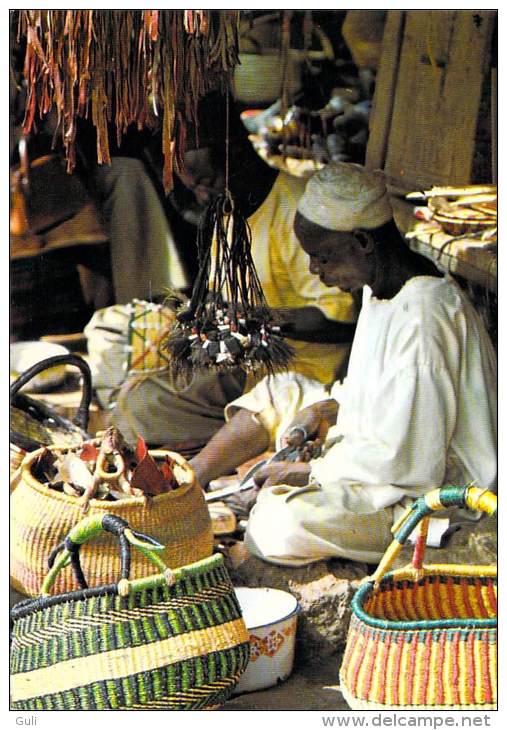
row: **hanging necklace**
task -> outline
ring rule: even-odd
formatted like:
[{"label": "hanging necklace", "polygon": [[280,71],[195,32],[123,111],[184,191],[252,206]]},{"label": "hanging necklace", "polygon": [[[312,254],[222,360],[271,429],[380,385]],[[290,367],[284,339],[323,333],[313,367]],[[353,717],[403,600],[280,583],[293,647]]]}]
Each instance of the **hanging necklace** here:
[{"label": "hanging necklace", "polygon": [[199,269],[190,300],[176,313],[177,322],[167,341],[174,375],[191,374],[198,370],[209,369],[225,372],[239,368],[249,372],[262,370],[271,373],[286,369],[294,352],[280,336],[280,328],[271,324],[271,316],[251,254],[251,231],[240,205],[234,200],[229,187],[229,93],[227,89],[226,104],[225,192],[216,198],[207,209],[197,239]]}]

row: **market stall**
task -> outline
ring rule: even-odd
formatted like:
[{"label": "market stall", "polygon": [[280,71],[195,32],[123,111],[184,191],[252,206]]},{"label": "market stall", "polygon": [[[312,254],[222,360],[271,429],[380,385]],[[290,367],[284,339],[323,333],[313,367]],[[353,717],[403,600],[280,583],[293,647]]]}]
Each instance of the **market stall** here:
[{"label": "market stall", "polygon": [[[299,709],[297,683],[304,682],[310,708],[323,701],[323,687],[335,691],[330,709],[496,709],[496,525],[478,518],[496,515],[496,333],[497,329],[496,20],[495,11],[11,10],[11,354],[10,460],[11,708],[17,710]],[[491,540],[476,560],[470,548],[477,533]],[[396,561],[407,541],[415,547],[409,566]],[[462,536],[464,558],[451,559],[456,533]],[[436,553],[434,564],[423,563],[426,546]],[[328,659],[335,663],[335,686],[330,686]]]}]

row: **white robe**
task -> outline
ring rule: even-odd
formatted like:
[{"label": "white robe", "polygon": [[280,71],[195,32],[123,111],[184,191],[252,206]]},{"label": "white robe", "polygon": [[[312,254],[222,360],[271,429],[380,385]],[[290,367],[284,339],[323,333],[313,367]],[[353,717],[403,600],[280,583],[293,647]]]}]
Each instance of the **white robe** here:
[{"label": "white robe", "polygon": [[[377,300],[366,286],[351,355],[348,376],[343,385],[336,385],[330,393],[340,404],[337,422],[328,433],[326,454],[311,462],[311,488],[264,488],[249,520],[245,542],[252,552],[274,562],[300,564],[334,556],[377,562],[390,539],[387,522],[392,519],[392,505],[406,497],[415,497],[443,484],[465,484],[474,481],[479,486],[495,490],[497,473],[496,432],[497,381],[495,351],[475,310],[459,287],[450,278],[414,277],[392,300]],[[283,420],[287,421],[286,409],[282,406]]]}]

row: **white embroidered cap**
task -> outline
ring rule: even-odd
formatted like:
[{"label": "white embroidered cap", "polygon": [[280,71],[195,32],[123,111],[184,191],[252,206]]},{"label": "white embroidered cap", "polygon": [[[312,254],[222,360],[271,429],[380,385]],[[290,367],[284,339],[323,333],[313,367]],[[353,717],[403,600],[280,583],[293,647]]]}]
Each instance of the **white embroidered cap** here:
[{"label": "white embroidered cap", "polygon": [[362,166],[354,163],[332,162],[313,175],[309,180],[298,206],[298,212],[308,220],[330,230],[343,231],[351,231],[358,228],[373,229],[389,221],[393,216],[383,172],[379,170],[367,170]]}]

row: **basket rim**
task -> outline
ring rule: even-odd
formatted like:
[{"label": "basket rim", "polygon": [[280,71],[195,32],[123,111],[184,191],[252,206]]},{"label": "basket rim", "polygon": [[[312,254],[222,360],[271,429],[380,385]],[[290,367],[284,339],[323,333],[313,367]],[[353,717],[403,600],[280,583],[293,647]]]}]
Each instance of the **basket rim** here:
[{"label": "basket rim", "polygon": [[461,218],[435,212],[432,217],[438,221],[460,224],[465,224],[475,226],[479,226],[487,227],[496,225],[496,219],[492,217],[486,217],[488,216],[473,218]]},{"label": "basket rim", "polygon": [[[91,588],[76,590],[49,596],[41,596],[27,599],[14,606],[11,610],[11,619],[14,621],[36,612],[55,605],[106,595],[118,595],[118,583],[112,583]],[[171,587],[187,578],[202,575],[225,564],[221,553],[217,553],[199,561],[171,570]],[[167,575],[160,573],[145,578],[135,579],[129,582],[129,596],[147,589],[153,589],[168,584]]]},{"label": "basket rim", "polygon": [[[27,462],[30,466],[30,475],[32,479],[29,483],[23,478],[18,486],[23,485],[51,499],[62,502],[70,506],[79,506],[76,498],[48,487],[34,477],[31,471],[31,467],[38,455],[46,448],[60,451],[64,453],[77,450],[85,443],[99,444],[101,439],[88,439],[87,441],[71,446],[59,447],[55,444],[27,453],[22,462],[20,468]],[[178,499],[186,495],[189,491],[199,486],[197,480],[192,470],[192,477],[190,481],[179,483],[178,488],[152,497],[152,510],[157,504]],[[118,510],[119,506],[118,502],[111,502],[92,498],[89,503],[91,509],[108,512]],[[130,496],[121,500],[121,509],[132,509],[145,505],[145,497]],[[162,452],[174,458],[178,465],[183,468],[182,457],[175,452],[159,449],[149,449],[149,453],[155,456]]]},{"label": "basket rim", "polygon": [[[462,618],[444,618],[436,619],[399,621],[374,617],[367,613],[364,607],[365,601],[375,589],[375,581],[368,581],[359,587],[358,591],[354,595],[351,602],[352,614],[361,621],[371,627],[384,630],[404,630],[461,629],[480,628],[489,629],[497,627],[497,618],[472,618],[468,619]],[[388,573],[380,582],[379,586],[390,581],[392,575]]]},{"label": "basket rim", "polygon": [[[79,506],[76,502],[76,498],[66,494],[46,487],[42,484],[36,485],[28,484],[22,480],[19,486],[22,484],[45,496],[65,503],[71,506]],[[161,502],[174,500],[187,494],[187,492],[196,487],[194,483],[180,484],[178,488],[152,497],[152,509]],[[93,508],[99,511],[118,511],[119,507],[118,501],[113,502],[92,498],[89,503],[91,509]],[[144,497],[130,496],[121,500],[121,509],[131,509],[145,505]]]}]

